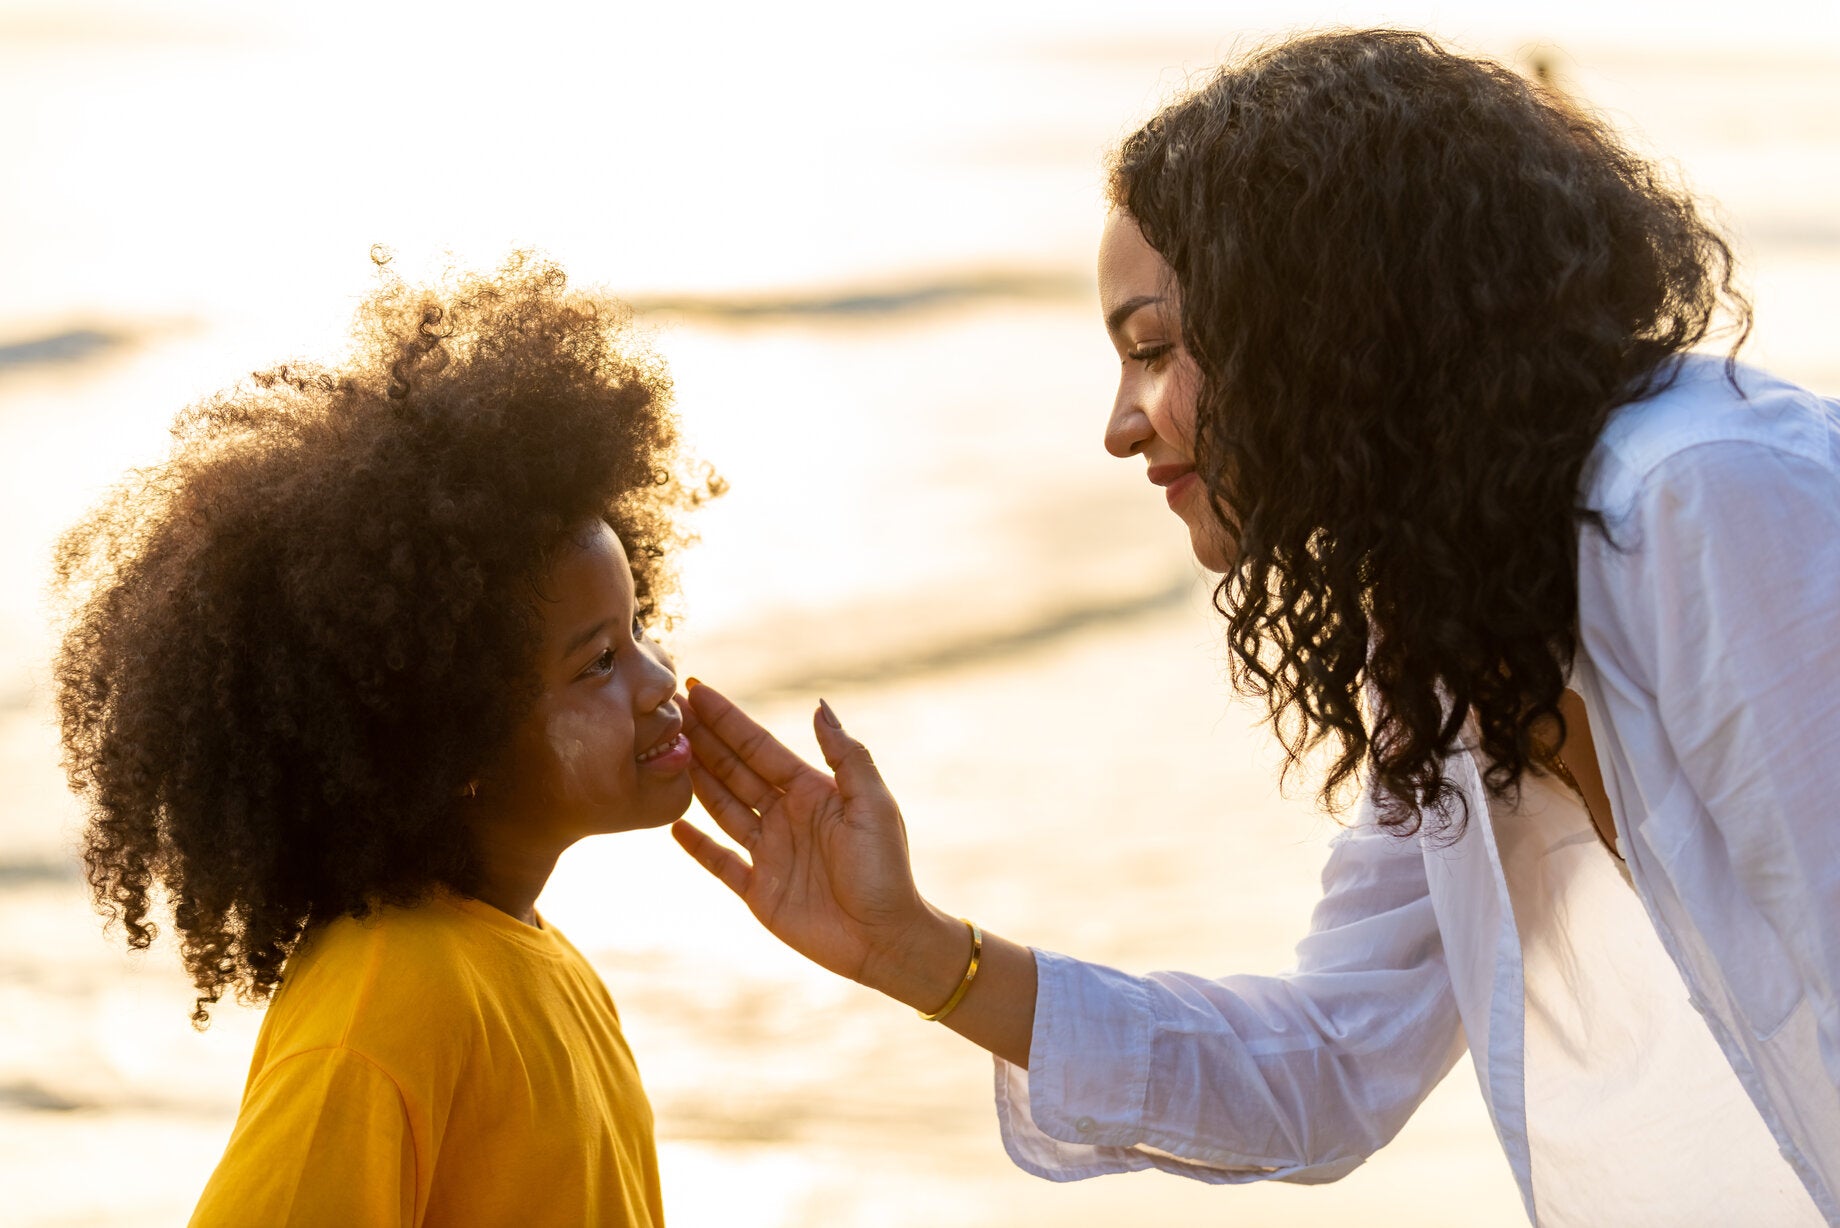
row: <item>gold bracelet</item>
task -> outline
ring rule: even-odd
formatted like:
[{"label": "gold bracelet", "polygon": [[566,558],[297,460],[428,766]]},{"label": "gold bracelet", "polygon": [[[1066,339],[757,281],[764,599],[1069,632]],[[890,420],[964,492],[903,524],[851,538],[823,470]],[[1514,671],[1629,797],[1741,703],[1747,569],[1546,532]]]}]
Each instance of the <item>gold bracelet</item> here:
[{"label": "gold bracelet", "polygon": [[923,1020],[934,1022],[942,1020],[960,1004],[976,976],[980,967],[983,938],[981,930],[977,924],[966,918],[960,918],[970,929],[972,940],[972,951],[968,965],[959,984],[945,1004],[933,1013],[916,1011]]}]

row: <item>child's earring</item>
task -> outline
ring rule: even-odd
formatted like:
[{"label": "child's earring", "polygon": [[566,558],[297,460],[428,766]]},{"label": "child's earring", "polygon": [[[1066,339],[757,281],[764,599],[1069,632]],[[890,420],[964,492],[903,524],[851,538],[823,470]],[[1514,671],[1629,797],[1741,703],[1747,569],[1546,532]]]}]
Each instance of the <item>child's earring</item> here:
[{"label": "child's earring", "polygon": [[476,798],[478,790],[478,783],[476,779],[468,782],[461,791],[462,795],[470,799]]}]

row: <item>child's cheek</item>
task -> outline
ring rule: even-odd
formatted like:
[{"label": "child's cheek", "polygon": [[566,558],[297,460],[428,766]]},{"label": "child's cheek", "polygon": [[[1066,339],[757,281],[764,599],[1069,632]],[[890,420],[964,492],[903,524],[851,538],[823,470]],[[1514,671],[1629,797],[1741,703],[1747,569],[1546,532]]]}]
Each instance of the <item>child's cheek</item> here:
[{"label": "child's cheek", "polygon": [[591,715],[578,712],[552,714],[544,728],[552,765],[552,793],[558,801],[576,803],[602,800],[616,774],[616,765],[606,753],[597,750],[605,735]]}]

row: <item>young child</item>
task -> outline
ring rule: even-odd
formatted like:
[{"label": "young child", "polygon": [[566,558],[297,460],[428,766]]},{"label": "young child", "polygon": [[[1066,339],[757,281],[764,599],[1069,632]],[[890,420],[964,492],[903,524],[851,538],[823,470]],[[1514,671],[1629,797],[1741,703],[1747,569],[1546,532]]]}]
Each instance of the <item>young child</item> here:
[{"label": "young child", "polygon": [[56,667],[67,768],[90,807],[85,852],[93,894],[139,948],[151,942],[155,901],[169,902],[202,1025],[225,991],[268,1004],[234,1132],[193,1216],[193,1225],[661,1225],[651,1111],[609,995],[591,966],[533,907],[561,852],[583,836],[665,825],[684,813],[692,794],[672,660],[646,635],[665,590],[681,512],[715,490],[680,464],[665,371],[630,340],[617,302],[569,291],[555,266],[520,255],[496,272],[425,291],[390,283],[360,309],[355,353],[335,368],[280,367],[186,412],[167,462],[134,475],[61,543],[56,577],[73,615]]}]

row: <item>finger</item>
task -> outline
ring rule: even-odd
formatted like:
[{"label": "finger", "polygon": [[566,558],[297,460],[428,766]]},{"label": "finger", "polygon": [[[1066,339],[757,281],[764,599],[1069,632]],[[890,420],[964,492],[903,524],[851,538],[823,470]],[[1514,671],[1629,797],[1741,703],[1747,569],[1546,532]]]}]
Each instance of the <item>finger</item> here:
[{"label": "finger", "polygon": [[755,811],[736,798],[722,783],[693,761],[690,770],[693,791],[706,810],[728,836],[751,851],[757,841],[760,829],[760,820]]},{"label": "finger", "polygon": [[723,742],[710,731],[700,725],[687,731],[696,760],[715,777],[723,782],[736,797],[755,810],[763,810],[779,798],[780,791],[769,784],[750,768]]},{"label": "finger", "polygon": [[679,819],[672,824],[671,833],[678,843],[701,865],[737,895],[744,897],[751,867],[735,852],[721,845],[699,829],[685,820]]},{"label": "finger", "polygon": [[813,722],[819,745],[827,764],[833,771],[839,789],[846,801],[868,800],[894,802],[867,748],[843,730],[841,723],[826,701],[821,700]]},{"label": "finger", "polygon": [[701,724],[769,784],[783,790],[800,776],[815,770],[725,697],[707,685],[700,683],[689,691],[689,700]]}]

